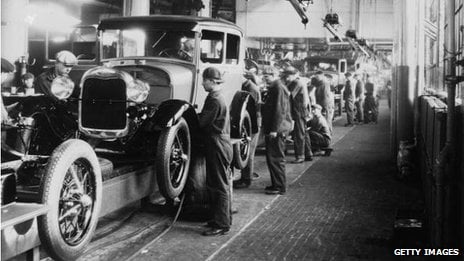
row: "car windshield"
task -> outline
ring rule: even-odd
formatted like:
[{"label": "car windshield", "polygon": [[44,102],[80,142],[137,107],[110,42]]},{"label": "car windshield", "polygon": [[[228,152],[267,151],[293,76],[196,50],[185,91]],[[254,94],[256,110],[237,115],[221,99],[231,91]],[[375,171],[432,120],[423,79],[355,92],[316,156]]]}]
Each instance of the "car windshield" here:
[{"label": "car windshield", "polygon": [[102,54],[102,60],[107,59],[129,57],[139,56],[142,57],[161,57],[177,59],[192,62],[194,61],[195,49],[195,33],[191,31],[153,30],[153,31],[137,29],[115,30],[105,30],[101,32]]}]

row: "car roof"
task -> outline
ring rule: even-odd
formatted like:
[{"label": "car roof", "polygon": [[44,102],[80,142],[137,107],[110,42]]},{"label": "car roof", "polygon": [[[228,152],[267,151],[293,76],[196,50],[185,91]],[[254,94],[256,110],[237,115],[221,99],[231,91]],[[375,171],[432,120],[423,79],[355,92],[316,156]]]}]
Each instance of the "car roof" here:
[{"label": "car roof", "polygon": [[159,28],[176,29],[186,29],[195,30],[197,25],[208,26],[215,26],[231,28],[231,27],[241,32],[241,29],[233,23],[222,19],[217,19],[206,17],[185,16],[177,15],[152,15],[148,16],[134,16],[111,18],[101,20],[98,29],[110,29],[133,28],[151,28],[155,29]]}]

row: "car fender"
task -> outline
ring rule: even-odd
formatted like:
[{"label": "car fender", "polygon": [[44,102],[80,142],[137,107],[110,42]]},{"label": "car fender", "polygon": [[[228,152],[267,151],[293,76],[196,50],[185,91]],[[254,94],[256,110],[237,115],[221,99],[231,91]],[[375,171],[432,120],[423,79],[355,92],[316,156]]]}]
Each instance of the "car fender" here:
[{"label": "car fender", "polygon": [[255,104],[251,98],[250,100],[250,94],[245,91],[238,91],[234,96],[231,105],[230,111],[231,133],[231,138],[239,138],[239,131],[240,119],[243,111],[247,109],[250,114],[252,125],[252,133],[258,133],[258,121],[256,115],[256,108]]},{"label": "car fender", "polygon": [[173,99],[172,100],[168,100],[160,104],[160,105],[153,116],[150,121],[153,123],[154,130],[161,130],[165,128],[169,128],[177,123],[181,117],[184,117],[188,124],[192,135],[192,139],[196,138],[199,133],[199,124],[198,117],[192,105],[186,101]]}]

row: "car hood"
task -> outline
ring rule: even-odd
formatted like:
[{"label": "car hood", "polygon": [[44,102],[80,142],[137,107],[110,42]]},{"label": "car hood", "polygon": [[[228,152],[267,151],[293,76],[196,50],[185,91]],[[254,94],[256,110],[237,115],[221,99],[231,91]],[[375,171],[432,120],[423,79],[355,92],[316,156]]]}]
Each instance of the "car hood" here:
[{"label": "car hood", "polygon": [[140,57],[134,58],[129,57],[125,59],[120,59],[110,60],[104,63],[107,66],[117,69],[121,69],[130,73],[131,68],[150,68],[161,71],[165,73],[169,76],[169,80],[168,84],[175,86],[183,86],[187,84],[190,85],[193,81],[193,77],[195,70],[195,65],[191,63],[182,61],[165,58],[147,58],[141,59]]}]

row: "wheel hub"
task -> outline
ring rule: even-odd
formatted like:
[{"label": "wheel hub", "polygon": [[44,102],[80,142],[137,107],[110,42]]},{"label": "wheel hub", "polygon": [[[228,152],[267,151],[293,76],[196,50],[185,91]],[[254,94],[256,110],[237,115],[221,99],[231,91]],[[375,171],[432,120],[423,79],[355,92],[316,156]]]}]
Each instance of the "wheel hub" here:
[{"label": "wheel hub", "polygon": [[88,195],[82,195],[80,199],[80,201],[83,207],[88,207],[92,204],[92,200],[90,196]]}]

